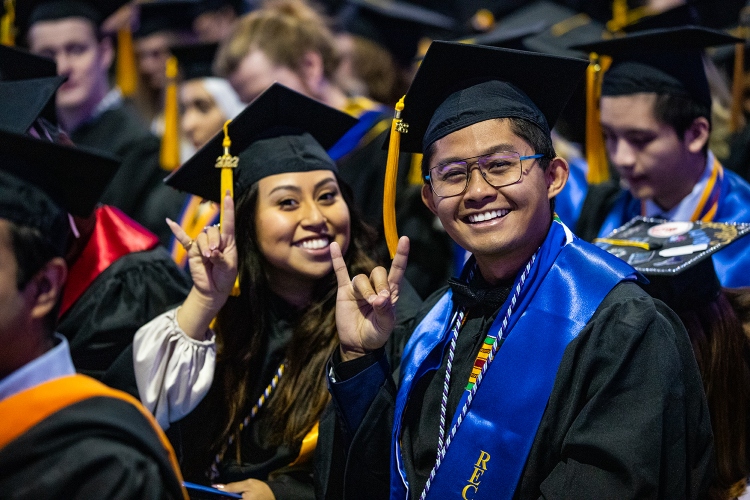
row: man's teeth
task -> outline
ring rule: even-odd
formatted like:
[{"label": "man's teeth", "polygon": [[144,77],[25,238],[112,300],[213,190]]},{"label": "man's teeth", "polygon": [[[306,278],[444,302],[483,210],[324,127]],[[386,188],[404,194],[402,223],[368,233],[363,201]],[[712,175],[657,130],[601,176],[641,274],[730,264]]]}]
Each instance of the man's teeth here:
[{"label": "man's teeth", "polygon": [[477,222],[481,222],[504,216],[508,214],[510,210],[493,210],[486,212],[477,214],[473,214],[469,216],[469,222],[473,223]]},{"label": "man's teeth", "polygon": [[312,239],[303,241],[300,245],[302,248],[315,250],[324,248],[329,245],[329,240],[324,238],[318,239]]}]

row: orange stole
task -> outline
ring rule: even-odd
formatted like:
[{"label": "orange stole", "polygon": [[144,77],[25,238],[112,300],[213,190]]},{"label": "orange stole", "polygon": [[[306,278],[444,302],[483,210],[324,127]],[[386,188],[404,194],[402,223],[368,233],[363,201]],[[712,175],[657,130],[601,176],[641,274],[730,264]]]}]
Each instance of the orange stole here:
[{"label": "orange stole", "polygon": [[[168,440],[151,414],[134,398],[123,392],[111,388],[87,376],[76,374],[52,380],[11,396],[0,402],[0,415],[3,415],[3,424],[0,428],[0,450],[50,416],[65,408],[81,401],[95,397],[107,397],[121,400],[134,405],[150,423],[165,450],[167,450],[172,467],[180,482],[182,478],[175,454]],[[186,491],[183,487],[183,496],[185,500],[190,500]]]}]

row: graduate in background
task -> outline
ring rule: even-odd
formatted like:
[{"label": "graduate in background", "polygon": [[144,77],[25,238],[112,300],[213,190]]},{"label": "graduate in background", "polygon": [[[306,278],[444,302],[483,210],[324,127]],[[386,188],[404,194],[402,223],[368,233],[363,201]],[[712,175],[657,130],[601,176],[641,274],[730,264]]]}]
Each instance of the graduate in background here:
[{"label": "graduate in background", "polygon": [[[356,122],[353,118],[275,83],[228,125],[229,155],[238,154],[233,186],[237,213],[221,182],[222,173],[214,165],[223,152],[224,134],[220,132],[167,180],[171,185],[206,199],[224,202],[223,225],[207,227],[193,240],[174,223],[170,224],[187,253],[194,285],[182,306],[157,318],[139,330],[133,345],[135,376],[140,397],[168,432],[181,458],[181,467],[186,479],[206,484],[222,483],[225,490],[260,499],[313,499],[313,453],[317,443],[318,419],[329,398],[325,382],[324,364],[337,345],[334,320],[336,285],[328,248],[334,241],[341,245],[350,268],[362,271],[371,265],[372,235],[359,216],[331,158],[324,152]],[[399,303],[399,330],[409,330],[421,301],[410,288]],[[239,270],[239,295],[232,291]],[[400,357],[399,345],[393,345],[392,357]]]},{"label": "graduate in background", "polygon": [[17,21],[31,52],[55,60],[58,74],[67,76],[68,80],[57,93],[56,106],[60,126],[76,145],[85,146],[118,156],[122,159],[122,166],[99,201],[115,206],[159,236],[164,245],[168,244],[169,232],[164,230],[163,221],[166,216],[175,217],[184,197],[161,183],[165,173],[159,166],[159,141],[145,127],[135,111],[123,98],[118,88],[110,86],[108,73],[115,57],[111,34],[102,33],[99,24],[125,2],[121,0],[95,1],[31,0],[17,3]]},{"label": "graduate in background", "polygon": [[334,243],[330,246],[339,289],[335,316],[341,345],[326,369],[335,410],[323,416],[319,449],[319,494],[328,498],[469,498],[478,499],[547,498],[630,498],[703,499],[713,475],[710,421],[699,373],[687,335],[673,312],[637,287],[638,274],[632,267],[578,238],[553,215],[554,198],[567,182],[568,164],[551,148],[550,129],[586,70],[586,61],[525,52],[433,41],[406,96],[402,118],[410,130],[399,138],[403,151],[424,151],[422,200],[437,215],[452,238],[473,255],[460,277],[425,301],[426,316],[411,334],[395,380],[382,348],[393,332],[393,304],[400,300],[400,284],[409,251],[406,238],[401,238],[390,272],[382,268],[351,278]]},{"label": "graduate in background", "polygon": [[[600,118],[607,155],[619,175],[619,183],[611,181],[590,187],[575,232],[587,240],[606,235],[637,215],[656,216],[678,221],[750,222],[750,185],[734,173],[723,168],[707,146],[711,127],[711,96],[703,67],[702,54],[705,47],[733,43],[738,40],[719,31],[695,27],[682,27],[642,31],[616,39],[585,44],[578,48],[612,57],[612,65],[603,75],[600,105]],[[745,271],[750,262],[750,241],[742,241],[712,257],[723,286],[734,287],[750,285],[750,279]]]},{"label": "graduate in background", "polygon": [[218,43],[229,37],[236,22],[245,10],[245,0],[199,0],[192,8],[192,28],[197,37],[199,42],[206,43]]},{"label": "graduate in background", "polygon": [[[134,499],[187,499],[173,450],[151,415],[134,399],[83,375],[76,375],[66,338],[54,331],[68,269],[64,259],[70,231],[69,213],[84,217],[93,210],[98,194],[112,177],[117,161],[92,153],[0,130],[0,344],[0,413],[4,422],[0,431],[0,497],[18,499],[78,499],[101,498]],[[96,187],[86,191],[80,190],[83,183]]]},{"label": "graduate in background", "polygon": [[[198,44],[171,48],[178,61],[182,80],[179,87],[179,100],[181,111],[181,129],[196,151],[206,144],[215,134],[221,130],[225,122],[235,118],[245,107],[227,80],[212,75],[212,65],[218,44]],[[203,228],[218,222],[220,212],[218,204],[192,195],[187,197],[177,222],[191,238],[196,238]],[[182,268],[187,268],[187,253],[178,240],[173,238],[169,249],[175,262]]]},{"label": "graduate in background", "polygon": [[678,314],[689,335],[704,384],[714,437],[716,475],[706,498],[713,500],[731,500],[748,493],[746,489],[750,466],[750,288],[723,288],[716,274],[711,255],[722,248],[746,237],[750,230],[750,224],[664,222],[659,219],[645,219],[639,217],[595,243],[621,259],[630,262],[650,280],[644,287],[649,294],[665,303]]}]

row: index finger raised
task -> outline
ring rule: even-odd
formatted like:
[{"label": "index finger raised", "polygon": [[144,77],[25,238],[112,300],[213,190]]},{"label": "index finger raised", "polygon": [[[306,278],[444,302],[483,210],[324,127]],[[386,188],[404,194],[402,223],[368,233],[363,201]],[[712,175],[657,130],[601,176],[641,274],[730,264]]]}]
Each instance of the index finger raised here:
[{"label": "index finger raised", "polygon": [[399,239],[396,252],[389,271],[388,278],[388,282],[391,284],[399,285],[404,276],[408,260],[408,256],[410,247],[409,237],[403,236]]},{"label": "index finger raised", "polygon": [[228,190],[223,200],[223,217],[221,231],[222,236],[230,236],[233,238],[235,235],[235,219],[234,202]]},{"label": "index finger raised", "polygon": [[340,246],[335,242],[331,242],[330,247],[330,253],[334,270],[339,288],[350,285],[351,281],[346,264],[343,258]]}]

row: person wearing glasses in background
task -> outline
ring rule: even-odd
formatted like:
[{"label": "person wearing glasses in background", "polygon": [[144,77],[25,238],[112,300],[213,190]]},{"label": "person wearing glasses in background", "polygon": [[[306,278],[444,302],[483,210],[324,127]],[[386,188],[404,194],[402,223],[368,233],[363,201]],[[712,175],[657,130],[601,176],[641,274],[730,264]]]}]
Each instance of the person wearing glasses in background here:
[{"label": "person wearing glasses in background", "polygon": [[554,198],[565,185],[569,168],[551,146],[550,128],[583,75],[586,61],[504,49],[433,41],[406,97],[402,118],[410,127],[400,140],[404,151],[424,151],[422,198],[456,242],[472,254],[459,278],[426,300],[422,320],[410,336],[395,379],[382,348],[390,335],[409,249],[407,238],[402,238],[391,267],[351,278],[335,244],[330,249],[339,285],[336,312],[340,349],[334,352],[327,370],[334,408],[321,418],[318,448],[318,495],[327,498],[495,498],[703,498],[711,480],[712,439],[708,411],[699,373],[686,332],[673,312],[638,288],[639,274],[630,266],[575,237],[554,214]]}]

